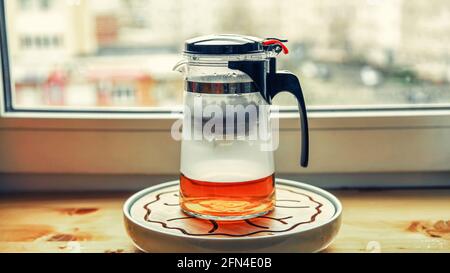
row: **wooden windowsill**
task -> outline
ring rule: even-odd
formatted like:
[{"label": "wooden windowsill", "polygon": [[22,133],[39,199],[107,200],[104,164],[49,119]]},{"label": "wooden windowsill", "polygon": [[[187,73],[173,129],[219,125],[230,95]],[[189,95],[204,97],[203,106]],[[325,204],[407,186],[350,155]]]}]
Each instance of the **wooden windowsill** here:
[{"label": "wooden windowsill", "polygon": [[[122,206],[129,194],[72,195],[33,195],[1,196],[0,204],[0,252],[56,252],[60,253],[73,252],[138,252],[124,230],[122,215]],[[440,190],[363,191],[338,191],[334,192],[342,202],[344,207],[343,226],[336,240],[326,252],[450,252],[450,190]]]}]

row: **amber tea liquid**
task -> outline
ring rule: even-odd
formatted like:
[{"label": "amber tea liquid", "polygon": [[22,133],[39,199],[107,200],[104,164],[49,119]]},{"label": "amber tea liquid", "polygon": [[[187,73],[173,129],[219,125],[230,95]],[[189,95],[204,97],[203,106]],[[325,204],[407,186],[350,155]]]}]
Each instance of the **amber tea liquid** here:
[{"label": "amber tea liquid", "polygon": [[273,175],[256,180],[243,182],[227,182],[223,183],[199,181],[191,179],[182,174],[180,180],[180,203],[183,210],[189,214],[200,218],[220,220],[238,220],[247,219],[263,215],[273,210],[275,203],[275,180]]}]

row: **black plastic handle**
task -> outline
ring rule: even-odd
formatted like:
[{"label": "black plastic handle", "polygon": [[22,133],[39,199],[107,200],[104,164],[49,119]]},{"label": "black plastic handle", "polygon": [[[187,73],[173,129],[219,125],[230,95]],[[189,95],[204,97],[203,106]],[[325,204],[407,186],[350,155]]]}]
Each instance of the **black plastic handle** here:
[{"label": "black plastic handle", "polygon": [[296,97],[298,103],[300,115],[302,137],[301,138],[301,156],[300,165],[303,167],[307,167],[309,162],[309,130],[307,114],[306,106],[300,82],[297,76],[290,72],[286,71],[279,71],[279,72],[272,74],[272,87],[270,90],[270,95],[271,99],[281,92],[286,91],[292,94]]},{"label": "black plastic handle", "polygon": [[277,72],[276,58],[269,58],[269,68],[266,72],[266,66],[265,61],[229,61],[229,69],[239,70],[250,76],[263,97],[267,103],[271,104],[273,98],[281,92],[285,91],[289,92],[295,96],[298,102],[300,115],[302,137],[301,138],[301,156],[300,165],[303,167],[307,167],[309,163],[309,131],[306,106],[302,90],[299,79],[295,75],[290,72],[286,71]]}]

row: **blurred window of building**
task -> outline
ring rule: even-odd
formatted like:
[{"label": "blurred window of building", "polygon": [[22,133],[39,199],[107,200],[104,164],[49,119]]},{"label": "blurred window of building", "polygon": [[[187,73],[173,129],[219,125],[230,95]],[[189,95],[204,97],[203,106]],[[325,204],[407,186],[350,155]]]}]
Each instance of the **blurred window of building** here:
[{"label": "blurred window of building", "polygon": [[34,0],[19,0],[19,6],[22,11],[28,10],[31,9],[32,5],[32,1]]},{"label": "blurred window of building", "polygon": [[40,8],[44,10],[46,10],[50,9],[53,1],[51,0],[39,0],[40,2]]}]

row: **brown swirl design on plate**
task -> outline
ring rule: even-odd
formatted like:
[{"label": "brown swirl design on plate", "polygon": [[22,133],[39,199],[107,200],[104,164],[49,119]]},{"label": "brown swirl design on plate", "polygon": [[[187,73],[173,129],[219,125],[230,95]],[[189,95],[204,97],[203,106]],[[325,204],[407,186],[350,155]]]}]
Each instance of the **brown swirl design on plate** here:
[{"label": "brown swirl design on plate", "polygon": [[[211,220],[204,220],[182,214],[176,199],[178,196],[178,190],[169,191],[160,193],[153,197],[152,201],[147,203],[143,206],[145,213],[144,220],[149,223],[157,224],[161,226],[165,229],[178,231],[185,235],[202,237],[207,236],[244,237],[265,233],[264,234],[272,235],[288,232],[304,225],[314,223],[322,211],[324,204],[316,200],[310,195],[285,188],[279,188],[278,192],[284,191],[296,195],[297,199],[288,199],[282,198],[277,201],[277,205],[274,213],[256,218],[242,221],[228,222],[219,222]],[[173,216],[168,210],[178,209],[174,216],[178,216],[177,213],[182,216],[162,220],[157,217],[165,213]],[[164,213],[160,211],[156,212],[153,210],[156,205],[163,208]],[[299,212],[303,213],[301,222],[297,219]],[[298,220],[295,223],[289,223],[293,220]],[[273,228],[280,225],[282,228]],[[199,228],[204,231],[206,232],[199,232]],[[295,214],[291,209],[295,209]],[[154,214],[158,214],[155,218]],[[309,214],[305,216],[309,211]]]}]

